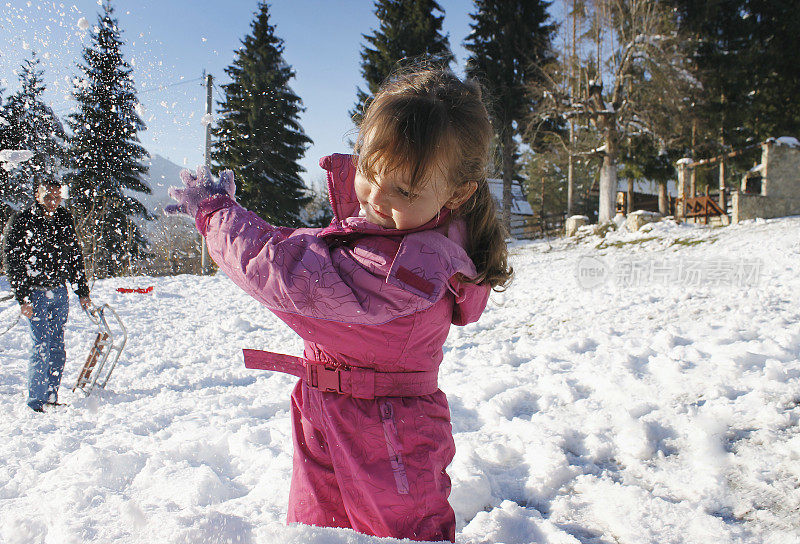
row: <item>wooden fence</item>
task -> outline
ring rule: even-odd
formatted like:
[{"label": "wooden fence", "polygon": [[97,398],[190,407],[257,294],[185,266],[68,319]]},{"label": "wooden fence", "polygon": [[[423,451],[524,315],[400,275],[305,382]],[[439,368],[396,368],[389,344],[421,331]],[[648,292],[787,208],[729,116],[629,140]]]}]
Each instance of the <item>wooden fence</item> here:
[{"label": "wooden fence", "polygon": [[565,215],[554,213],[541,216],[522,217],[518,216],[511,219],[510,226],[510,233],[513,238],[522,239],[533,239],[556,236],[564,232],[565,220]]}]

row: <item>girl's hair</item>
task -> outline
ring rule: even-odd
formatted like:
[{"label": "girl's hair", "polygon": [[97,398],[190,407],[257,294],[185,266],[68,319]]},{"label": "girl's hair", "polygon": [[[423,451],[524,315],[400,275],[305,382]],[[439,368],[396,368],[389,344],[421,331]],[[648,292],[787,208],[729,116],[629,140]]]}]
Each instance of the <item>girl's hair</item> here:
[{"label": "girl's hair", "polygon": [[502,290],[510,281],[513,271],[508,265],[508,249],[505,241],[506,233],[497,216],[496,206],[487,182],[490,146],[493,132],[479,84],[472,80],[462,81],[449,70],[425,69],[391,76],[369,104],[361,122],[355,148],[359,170],[369,179],[374,179],[374,172],[404,172],[411,192],[427,183],[435,169],[446,175],[449,186],[455,189],[476,181],[478,190],[453,213],[465,220],[467,228],[467,252],[476,266],[477,276],[467,280],[476,283],[486,282],[496,290]]}]

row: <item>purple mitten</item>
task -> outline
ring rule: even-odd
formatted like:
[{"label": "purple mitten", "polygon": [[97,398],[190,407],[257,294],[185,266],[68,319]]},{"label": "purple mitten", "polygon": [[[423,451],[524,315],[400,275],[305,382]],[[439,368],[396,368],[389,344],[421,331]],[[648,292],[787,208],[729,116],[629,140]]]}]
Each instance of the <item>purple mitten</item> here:
[{"label": "purple mitten", "polygon": [[171,198],[175,200],[178,204],[170,205],[165,208],[165,213],[170,214],[184,213],[193,217],[197,214],[199,204],[204,200],[215,195],[228,195],[233,200],[236,189],[233,172],[229,170],[221,171],[219,180],[215,180],[207,166],[198,166],[195,174],[188,170],[181,170],[180,176],[185,185],[184,189],[176,187],[170,187],[168,191]]}]

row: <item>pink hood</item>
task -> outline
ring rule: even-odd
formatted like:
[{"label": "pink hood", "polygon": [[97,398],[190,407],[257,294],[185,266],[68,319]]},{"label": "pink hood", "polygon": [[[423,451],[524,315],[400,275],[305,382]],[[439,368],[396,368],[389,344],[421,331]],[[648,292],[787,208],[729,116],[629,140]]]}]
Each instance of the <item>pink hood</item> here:
[{"label": "pink hood", "polygon": [[225,196],[217,196],[202,202],[196,220],[198,228],[206,237],[211,257],[234,282],[276,314],[306,340],[305,358],[389,370],[428,370],[441,361],[441,348],[451,324],[463,325],[477,320],[486,305],[489,287],[460,282],[457,275],[473,276],[476,269],[463,248],[465,236],[463,223],[443,213],[428,224],[413,231],[399,231],[376,226],[357,216],[359,208],[353,187],[355,172],[352,156],[336,154],[322,159],[319,164],[328,171],[328,187],[335,220],[325,229],[292,229],[272,226]]}]

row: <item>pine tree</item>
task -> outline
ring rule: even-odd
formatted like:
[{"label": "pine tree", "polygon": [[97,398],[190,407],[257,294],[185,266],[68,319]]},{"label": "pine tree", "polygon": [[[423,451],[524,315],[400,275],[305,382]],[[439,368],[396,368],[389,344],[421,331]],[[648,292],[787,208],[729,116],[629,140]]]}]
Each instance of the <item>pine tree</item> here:
[{"label": "pine tree", "polygon": [[83,63],[78,65],[82,75],[76,78],[74,93],[79,110],[70,116],[69,125],[73,133],[70,143],[70,166],[72,170],[65,178],[70,186],[71,202],[78,230],[95,276],[117,275],[131,257],[140,255],[147,243],[134,221],[133,217],[150,218],[146,208],[132,195],[137,192],[149,194],[150,189],[142,178],[148,170],[141,160],[149,156],[136,135],[146,127],[134,108],[138,105],[131,67],[123,58],[121,34],[111,3],[107,0],[91,34],[91,45],[84,48]]},{"label": "pine tree", "polygon": [[725,149],[735,148],[773,136],[796,135],[800,129],[800,83],[794,58],[786,51],[796,51],[800,46],[800,12],[793,0],[720,0],[713,2],[694,2],[690,0],[668,0],[679,11],[681,28],[695,37],[699,45],[695,58],[697,76],[703,84],[705,101],[697,112],[701,140],[710,140],[717,145],[705,150],[708,156]]},{"label": "pine tree", "polygon": [[694,62],[695,74],[704,86],[701,100],[696,101],[692,112],[695,119],[697,146],[693,145],[690,154],[714,155],[725,149],[741,145],[753,135],[743,131],[747,118],[752,116],[752,95],[748,96],[748,88],[752,83],[752,58],[745,52],[750,46],[745,43],[751,39],[749,25],[743,18],[746,0],[720,0],[716,2],[688,2],[684,0],[671,0],[677,7],[680,14],[679,22],[682,30],[696,39],[697,47]]},{"label": "pine tree", "polygon": [[795,57],[787,52],[800,50],[800,11],[796,2],[792,0],[750,0],[749,5],[755,27],[750,42],[753,65],[757,68],[754,88],[748,89],[748,95],[754,91],[755,114],[750,123],[754,135],[762,141],[768,137],[795,136],[800,135],[800,79],[797,74],[797,63]]},{"label": "pine tree", "polygon": [[504,222],[508,226],[510,220],[512,179],[516,170],[515,159],[518,155],[515,137],[522,132],[531,108],[535,105],[529,96],[527,90],[541,74],[541,67],[553,61],[552,41],[557,26],[551,23],[547,10],[551,2],[540,0],[475,0],[476,12],[472,14],[472,31],[464,45],[471,54],[467,61],[467,74],[480,80],[487,89],[491,102],[490,108],[502,158],[503,200],[502,207]]},{"label": "pine tree", "polygon": [[[357,103],[351,115],[355,121],[359,122],[369,99],[376,93],[383,82],[406,61],[407,63],[424,62],[433,67],[448,67],[454,58],[450,48],[447,35],[442,35],[442,25],[444,18],[444,11],[436,0],[375,0],[375,14],[379,21],[379,28],[370,35],[363,36],[370,46],[363,46],[361,53],[361,72],[367,84],[367,91],[357,88]],[[443,15],[433,15],[436,10]]]},{"label": "pine tree", "polygon": [[3,115],[5,107],[4,106],[4,98],[5,88],[0,87],[0,150],[7,149],[5,144],[7,136],[7,128],[9,125],[8,121]]},{"label": "pine tree", "polygon": [[256,17],[251,26],[251,34],[244,39],[232,65],[225,70],[233,82],[223,85],[225,100],[220,105],[221,120],[213,132],[216,137],[211,156],[216,166],[233,169],[237,186],[237,200],[272,223],[297,226],[301,224],[301,211],[310,199],[299,174],[304,170],[298,163],[311,141],[305,134],[299,122],[299,115],[303,110],[301,99],[292,91],[289,82],[296,74],[283,58],[283,40],[275,35],[275,27],[270,24],[269,5],[260,2]]},{"label": "pine tree", "polygon": [[[8,188],[8,181],[7,171],[3,168],[3,164],[0,164],[0,228],[4,227],[8,219],[12,213],[12,209],[6,200],[6,195]],[[9,123],[4,116],[3,95],[6,90],[0,86],[0,151],[9,148],[6,144],[7,140],[7,129]],[[0,234],[0,243],[2,243],[2,234]],[[2,266],[0,263],[0,270]]]},{"label": "pine tree", "polygon": [[[10,166],[6,167],[4,163],[0,162],[0,225],[5,225],[5,221],[10,214],[11,209],[9,203],[15,200],[10,182]],[[7,150],[12,148],[11,133],[11,126],[9,121],[6,117],[9,113],[6,106],[3,101],[4,88],[0,87],[0,151]]]},{"label": "pine tree", "polygon": [[43,82],[43,71],[38,68],[40,60],[34,52],[30,59],[25,60],[19,73],[20,87],[18,92],[10,96],[0,112],[2,126],[2,148],[7,149],[32,151],[33,155],[31,159],[10,170],[3,169],[0,175],[0,199],[8,203],[25,204],[33,202],[35,187],[39,180],[46,179],[56,180],[59,176],[61,164],[65,157],[65,146],[66,134],[62,125],[53,111],[43,100],[43,94],[46,88]]}]

